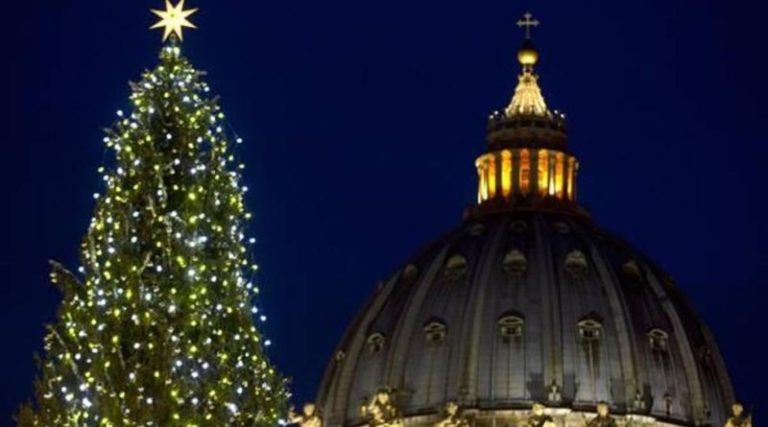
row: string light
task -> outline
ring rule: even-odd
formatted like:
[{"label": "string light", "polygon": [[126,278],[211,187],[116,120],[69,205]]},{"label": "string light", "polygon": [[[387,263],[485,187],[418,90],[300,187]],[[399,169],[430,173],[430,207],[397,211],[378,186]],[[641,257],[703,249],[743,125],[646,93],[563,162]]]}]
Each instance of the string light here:
[{"label": "string light", "polygon": [[128,426],[195,425],[204,419],[208,425],[276,425],[283,415],[287,393],[283,381],[270,366],[263,349],[273,343],[262,337],[253,322],[268,320],[251,301],[258,291],[251,280],[259,267],[250,260],[248,246],[256,243],[256,238],[246,238],[246,222],[253,217],[245,208],[244,195],[248,190],[241,177],[244,166],[233,155],[223,112],[207,95],[211,89],[200,80],[202,75],[182,56],[178,45],[170,44],[161,50],[161,64],[132,87],[132,112],[117,111],[117,121],[102,140],[114,156],[114,166],[98,168],[106,191],[92,194],[97,206],[82,245],[79,277],[55,265],[51,277],[65,292],[58,319],[46,338],[36,414],[39,425]]}]

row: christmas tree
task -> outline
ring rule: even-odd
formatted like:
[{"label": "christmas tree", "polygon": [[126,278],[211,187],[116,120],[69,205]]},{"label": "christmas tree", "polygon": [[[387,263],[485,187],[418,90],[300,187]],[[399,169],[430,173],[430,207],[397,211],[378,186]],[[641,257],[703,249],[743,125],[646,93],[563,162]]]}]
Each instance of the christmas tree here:
[{"label": "christmas tree", "polygon": [[288,399],[283,379],[275,372],[264,353],[266,342],[253,324],[258,311],[251,303],[258,289],[252,282],[256,267],[250,260],[245,226],[250,217],[244,205],[245,186],[241,182],[242,167],[232,154],[232,145],[242,141],[229,138],[222,111],[198,71],[180,53],[181,28],[193,26],[186,18],[193,13],[181,2],[176,7],[166,3],[166,11],[156,11],[170,41],[161,49],[159,65],[131,87],[132,112],[120,116],[103,140],[115,158],[100,170],[107,188],[103,195],[97,195],[95,212],[81,248],[82,265],[77,275],[54,263],[51,277],[64,293],[56,323],[48,327],[36,390],[36,403],[24,406],[17,417],[21,426],[275,426]]}]

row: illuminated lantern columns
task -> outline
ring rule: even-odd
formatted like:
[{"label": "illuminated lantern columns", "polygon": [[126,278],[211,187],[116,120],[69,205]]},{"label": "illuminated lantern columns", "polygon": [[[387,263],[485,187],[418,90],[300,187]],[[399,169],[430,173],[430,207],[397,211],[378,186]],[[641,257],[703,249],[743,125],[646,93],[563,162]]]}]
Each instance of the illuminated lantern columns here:
[{"label": "illuminated lantern columns", "polygon": [[555,205],[580,211],[575,202],[577,197],[576,182],[579,165],[578,160],[567,150],[567,133],[564,114],[549,110],[542,94],[534,68],[540,56],[530,39],[530,31],[526,37],[517,55],[521,68],[514,94],[508,106],[501,112],[494,112],[489,117],[487,127],[488,150],[477,158],[475,164],[478,175],[477,207],[473,208],[474,212],[494,211],[497,207],[513,205],[519,207],[549,205]]}]

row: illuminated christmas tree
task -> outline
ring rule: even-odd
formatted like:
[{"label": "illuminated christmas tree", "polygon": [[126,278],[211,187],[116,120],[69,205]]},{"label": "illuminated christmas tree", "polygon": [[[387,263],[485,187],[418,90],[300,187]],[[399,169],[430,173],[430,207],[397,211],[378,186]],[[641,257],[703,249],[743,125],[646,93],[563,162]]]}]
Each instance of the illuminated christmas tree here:
[{"label": "illuminated christmas tree", "polygon": [[193,27],[187,19],[196,10],[184,10],[183,0],[176,7],[166,3],[166,11],[156,11],[168,42],[161,50],[159,66],[132,86],[132,112],[120,116],[103,140],[115,155],[109,166],[99,169],[107,188],[103,195],[96,195],[95,213],[83,242],[79,274],[72,274],[59,264],[53,264],[52,279],[64,293],[56,324],[50,325],[36,387],[36,403],[23,407],[17,418],[21,426],[275,426],[285,407],[286,395],[283,379],[275,372],[264,353],[266,342],[253,323],[256,315],[263,319],[251,302],[258,289],[252,280],[257,267],[250,261],[245,226],[250,217],[243,202],[246,189],[241,180],[242,165],[236,162],[231,146],[242,141],[228,137],[223,114],[198,71],[182,55],[179,45],[182,27]]}]

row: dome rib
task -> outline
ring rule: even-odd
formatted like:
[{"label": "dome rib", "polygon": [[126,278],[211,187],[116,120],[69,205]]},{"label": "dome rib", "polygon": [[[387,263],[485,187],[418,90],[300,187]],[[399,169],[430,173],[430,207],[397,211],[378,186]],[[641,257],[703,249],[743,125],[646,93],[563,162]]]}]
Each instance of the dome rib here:
[{"label": "dome rib", "polygon": [[388,371],[386,375],[387,383],[396,386],[400,386],[403,382],[403,373],[406,360],[405,353],[406,345],[404,341],[409,339],[407,333],[415,329],[419,323],[419,310],[423,304],[424,299],[429,289],[424,283],[428,283],[434,280],[441,273],[442,267],[446,260],[448,255],[448,249],[444,248],[433,260],[423,280],[417,281],[416,290],[406,306],[397,329],[394,334],[392,359],[388,367]]},{"label": "dome rib", "polygon": [[[591,411],[598,400],[610,401],[616,414],[647,414],[669,425],[688,426],[725,421],[725,405],[734,397],[720,354],[707,329],[659,268],[619,239],[596,228],[589,221],[553,212],[516,212],[471,219],[430,246],[377,289],[361,313],[354,320],[328,366],[317,399],[330,427],[363,425],[358,404],[382,386],[394,387],[401,410],[416,425],[436,418],[446,402],[454,400],[477,413],[479,427],[487,427],[482,420],[500,411],[520,411],[535,401],[564,406],[576,411]],[[588,270],[584,277],[572,277],[562,262],[575,248],[583,252]],[[527,261],[525,274],[511,280],[505,269],[505,259],[513,248]],[[465,274],[455,281],[444,275],[448,259],[460,254],[466,261]],[[372,332],[380,332],[385,338],[382,350],[372,355],[365,343]],[[511,312],[525,320],[501,336],[500,319]],[[436,318],[445,326],[438,339],[428,340],[424,326]],[[667,336],[667,345],[653,347],[648,332],[659,327]],[[634,260],[638,274],[625,274],[627,261]],[[585,316],[595,319],[591,325],[582,326]]]},{"label": "dome rib", "polygon": [[[632,336],[633,334],[628,316],[629,311],[616,288],[612,286],[602,286],[607,295],[612,314],[614,326],[617,330],[617,334],[619,341],[619,346],[620,356],[619,361],[622,367],[623,379],[625,383],[624,392],[624,399],[634,394],[633,388],[637,382],[634,368],[636,364],[634,355],[637,354],[637,349],[633,344]],[[617,283],[616,276],[612,277],[606,265],[604,264],[602,255],[595,246],[593,246],[591,255],[602,284],[611,283]]]}]

